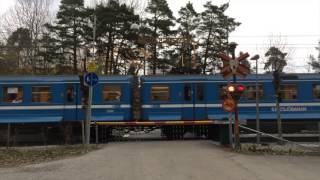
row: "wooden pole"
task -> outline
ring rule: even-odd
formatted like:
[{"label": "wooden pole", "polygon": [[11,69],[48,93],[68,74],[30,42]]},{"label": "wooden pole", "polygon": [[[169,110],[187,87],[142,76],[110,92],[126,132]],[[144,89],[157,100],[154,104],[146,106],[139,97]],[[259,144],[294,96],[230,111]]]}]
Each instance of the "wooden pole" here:
[{"label": "wooden pole", "polygon": [[230,111],[229,116],[229,142],[232,148],[233,146],[234,148],[233,143],[233,131],[232,133],[233,126],[232,128],[233,122],[232,114]]}]

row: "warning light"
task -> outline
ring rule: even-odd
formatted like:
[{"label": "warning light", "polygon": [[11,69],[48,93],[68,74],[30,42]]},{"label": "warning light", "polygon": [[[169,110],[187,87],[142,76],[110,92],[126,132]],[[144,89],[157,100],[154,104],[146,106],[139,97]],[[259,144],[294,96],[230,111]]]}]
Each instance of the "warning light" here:
[{"label": "warning light", "polygon": [[228,92],[234,92],[235,90],[235,86],[231,86],[233,85],[227,87]]},{"label": "warning light", "polygon": [[229,84],[226,89],[228,94],[235,100],[239,100],[241,96],[246,89],[246,86],[245,86],[241,84]]},{"label": "warning light", "polygon": [[237,87],[238,91],[242,92],[246,90],[246,87],[243,85],[238,85]]}]

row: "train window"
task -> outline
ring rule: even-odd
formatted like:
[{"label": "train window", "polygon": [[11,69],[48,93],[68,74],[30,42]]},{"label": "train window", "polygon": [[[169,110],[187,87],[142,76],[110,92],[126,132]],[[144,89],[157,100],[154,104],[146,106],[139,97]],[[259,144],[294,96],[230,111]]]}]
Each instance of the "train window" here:
[{"label": "train window", "polygon": [[197,100],[202,101],[204,100],[204,89],[203,85],[197,85]]},{"label": "train window", "polygon": [[121,99],[121,94],[122,96],[121,90],[121,86],[119,85],[105,85],[103,88],[103,100],[106,101],[120,101]]},{"label": "train window", "polygon": [[151,100],[154,101],[168,101],[169,99],[169,86],[163,85],[153,85],[151,88]]},{"label": "train window", "polygon": [[288,100],[289,100],[297,99],[297,86],[293,84],[289,85],[281,85],[280,87],[280,91],[281,99]]},{"label": "train window", "polygon": [[3,87],[3,100],[4,102],[13,103],[21,103],[23,99],[23,91],[22,87]]},{"label": "train window", "polygon": [[[246,86],[247,89],[245,93],[245,97],[249,100],[256,100],[256,85],[250,85]],[[258,98],[261,100],[263,97],[263,86],[260,84],[258,84]]]},{"label": "train window", "polygon": [[313,97],[316,99],[320,99],[320,85],[319,84],[315,84],[314,86],[313,84]]},{"label": "train window", "polygon": [[67,102],[73,102],[74,100],[74,87],[72,86],[68,86],[67,89],[66,98]]},{"label": "train window", "polygon": [[50,102],[52,97],[51,87],[45,86],[33,86],[32,89],[32,102]]},{"label": "train window", "polygon": [[189,85],[185,85],[184,90],[184,100],[186,101],[190,101],[191,99],[191,86]]}]

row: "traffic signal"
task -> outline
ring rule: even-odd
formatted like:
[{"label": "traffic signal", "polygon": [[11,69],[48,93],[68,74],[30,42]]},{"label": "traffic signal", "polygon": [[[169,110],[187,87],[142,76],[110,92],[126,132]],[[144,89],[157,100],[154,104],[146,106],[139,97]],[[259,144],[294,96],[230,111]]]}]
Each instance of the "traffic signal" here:
[{"label": "traffic signal", "polygon": [[241,84],[229,84],[226,89],[227,93],[227,94],[231,95],[232,98],[236,100],[239,100],[241,96],[246,89],[246,86],[245,86]]}]

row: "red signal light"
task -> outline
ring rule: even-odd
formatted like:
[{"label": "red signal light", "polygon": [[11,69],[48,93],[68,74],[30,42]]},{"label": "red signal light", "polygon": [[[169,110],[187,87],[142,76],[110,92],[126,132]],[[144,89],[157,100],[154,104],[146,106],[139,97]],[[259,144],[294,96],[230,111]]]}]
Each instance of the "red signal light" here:
[{"label": "red signal light", "polygon": [[233,83],[235,84],[229,84],[226,89],[226,92],[230,98],[230,96],[235,100],[239,100],[242,95],[246,89],[246,86],[242,85],[243,84],[239,84]]},{"label": "red signal light", "polygon": [[238,85],[237,90],[240,92],[242,92],[246,90],[246,87],[243,85]]}]

